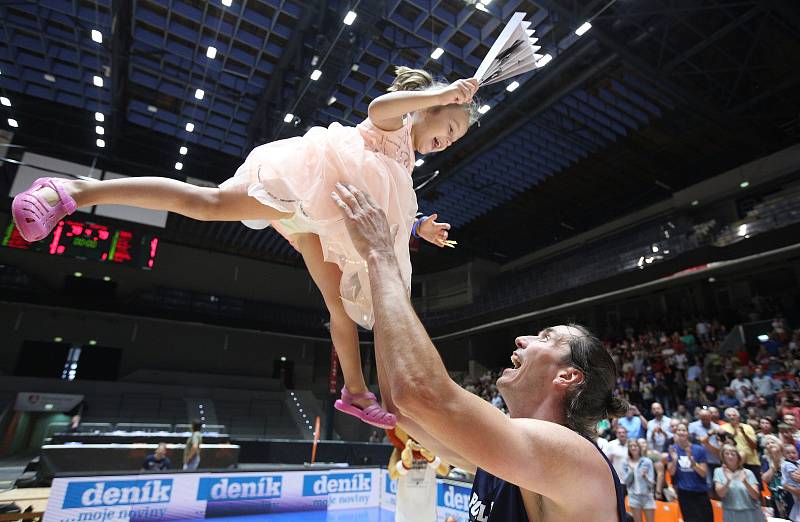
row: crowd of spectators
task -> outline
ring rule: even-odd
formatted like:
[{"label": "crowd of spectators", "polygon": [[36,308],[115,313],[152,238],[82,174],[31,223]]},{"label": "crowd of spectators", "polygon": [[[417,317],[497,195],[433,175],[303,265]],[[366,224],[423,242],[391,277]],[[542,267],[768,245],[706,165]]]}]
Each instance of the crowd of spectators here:
[{"label": "crowd of spectators", "polygon": [[[721,348],[729,329],[717,320],[696,319],[670,331],[626,327],[618,337],[604,341],[618,368],[617,395],[626,398],[631,405],[625,417],[600,421],[597,442],[628,489],[629,504],[636,520],[653,520],[656,499],[679,502],[685,522],[713,520],[709,498],[721,500],[725,522],[763,521],[762,506],[777,517],[800,521],[800,472],[797,464],[800,439],[800,330],[792,331],[783,317],[774,318],[770,332],[729,354]],[[478,379],[465,379],[464,388],[503,408],[495,383],[498,373],[488,371]]]}]

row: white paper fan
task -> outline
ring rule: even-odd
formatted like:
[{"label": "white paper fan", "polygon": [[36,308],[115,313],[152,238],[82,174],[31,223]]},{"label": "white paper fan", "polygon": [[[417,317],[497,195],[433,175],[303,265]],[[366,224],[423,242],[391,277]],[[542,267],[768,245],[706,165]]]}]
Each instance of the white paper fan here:
[{"label": "white paper fan", "polygon": [[532,70],[538,67],[537,63],[543,56],[536,53],[542,48],[536,45],[537,40],[533,35],[535,30],[529,29],[530,22],[523,21],[527,13],[517,12],[512,17],[490,49],[474,76],[481,86],[492,84]]}]

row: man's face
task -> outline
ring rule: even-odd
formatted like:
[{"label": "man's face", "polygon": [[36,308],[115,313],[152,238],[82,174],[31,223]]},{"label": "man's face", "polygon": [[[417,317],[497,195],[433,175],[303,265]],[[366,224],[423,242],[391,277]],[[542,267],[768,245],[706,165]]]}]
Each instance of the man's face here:
[{"label": "man's face", "polygon": [[710,413],[713,421],[716,421],[720,419],[720,414],[718,408],[714,407],[710,407],[709,410]]},{"label": "man's face", "polygon": [[617,437],[619,440],[621,444],[625,444],[627,441],[628,436],[627,431],[624,427],[618,427],[616,433]]},{"label": "man's face", "polygon": [[701,422],[704,426],[708,426],[711,422],[712,418],[711,413],[709,410],[700,410],[698,417]]},{"label": "man's face", "polygon": [[660,403],[653,403],[651,407],[651,411],[653,415],[657,417],[661,417],[662,416],[664,412],[663,408]]},{"label": "man's face", "polygon": [[725,414],[727,419],[732,423],[738,423],[740,420],[740,416],[738,411],[734,409],[729,409],[731,410],[726,410]]},{"label": "man's face", "polygon": [[788,425],[791,426],[795,426],[795,416],[792,414],[785,414],[783,417],[783,422]]},{"label": "man's face", "polygon": [[540,389],[556,379],[559,371],[565,367],[564,359],[568,357],[570,352],[568,341],[571,336],[582,335],[578,330],[562,325],[543,329],[538,335],[519,336],[515,340],[516,347],[511,356],[512,367],[504,369],[496,384],[509,408],[513,408],[515,393],[526,402],[530,400],[531,391]]},{"label": "man's face", "polygon": [[156,450],[155,453],[156,458],[161,459],[166,455],[166,447],[162,445],[159,445]]}]

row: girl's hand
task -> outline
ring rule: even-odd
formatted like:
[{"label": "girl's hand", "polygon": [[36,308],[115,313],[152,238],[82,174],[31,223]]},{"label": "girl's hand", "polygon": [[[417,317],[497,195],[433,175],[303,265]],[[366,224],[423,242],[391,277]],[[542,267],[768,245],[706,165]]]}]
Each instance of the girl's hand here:
[{"label": "girl's hand", "polygon": [[434,213],[418,226],[417,231],[418,235],[427,241],[437,246],[442,247],[447,246],[448,230],[452,227],[447,223],[438,223],[435,221],[439,214]]},{"label": "girl's hand", "polygon": [[458,80],[439,90],[440,105],[457,104],[464,104],[470,102],[478,89],[478,81],[474,78]]}]

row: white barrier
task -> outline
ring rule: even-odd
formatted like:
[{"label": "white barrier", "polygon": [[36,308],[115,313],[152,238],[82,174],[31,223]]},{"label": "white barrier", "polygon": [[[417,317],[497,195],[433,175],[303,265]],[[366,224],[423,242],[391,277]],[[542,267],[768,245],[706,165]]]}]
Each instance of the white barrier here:
[{"label": "white barrier", "polygon": [[[148,522],[287,512],[378,508],[395,511],[397,482],[389,480],[386,470],[375,468],[347,468],[327,470],[272,472],[149,474],[117,476],[55,478],[43,522],[98,522],[115,521]],[[451,515],[459,522],[467,522],[470,488],[462,483],[446,480],[437,480],[437,520],[441,522]]]}]

